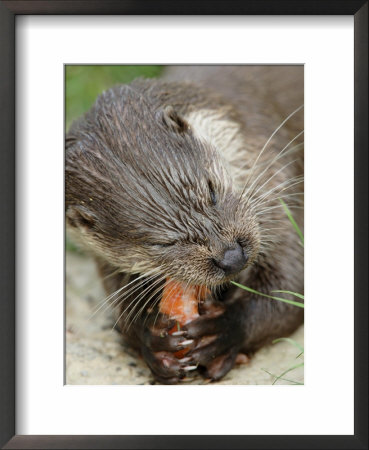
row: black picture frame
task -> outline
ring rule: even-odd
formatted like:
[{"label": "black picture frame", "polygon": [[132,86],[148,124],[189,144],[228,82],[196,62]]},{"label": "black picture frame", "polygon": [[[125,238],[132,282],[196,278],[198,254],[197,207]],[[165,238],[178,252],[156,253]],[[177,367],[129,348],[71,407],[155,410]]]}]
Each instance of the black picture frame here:
[{"label": "black picture frame", "polygon": [[[7,449],[93,449],[97,448],[124,449],[132,448],[149,449],[157,448],[166,449],[239,449],[243,448],[256,449],[368,449],[368,214],[368,0],[226,0],[174,2],[170,0],[158,0],[154,2],[142,0],[67,0],[19,1],[0,1],[0,247],[1,251],[0,264],[0,445]],[[15,16],[21,14],[155,14],[255,15],[350,15],[354,16],[355,66],[355,81],[354,100],[355,128],[354,132],[355,198],[354,280],[355,310],[355,342],[354,435],[344,436],[204,436],[137,436],[131,435],[109,436],[57,436],[15,435],[15,375],[15,304],[16,284],[15,271],[15,160],[15,74]]]}]

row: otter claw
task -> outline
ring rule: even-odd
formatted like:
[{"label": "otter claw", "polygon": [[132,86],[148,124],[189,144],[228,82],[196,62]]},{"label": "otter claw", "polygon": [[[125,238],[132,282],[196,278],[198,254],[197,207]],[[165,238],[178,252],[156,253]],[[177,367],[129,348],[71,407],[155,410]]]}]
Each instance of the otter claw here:
[{"label": "otter claw", "polygon": [[192,365],[194,366],[186,366],[181,370],[188,371],[196,370],[199,367],[196,365]]},{"label": "otter claw", "polygon": [[188,339],[190,340],[185,340],[180,343],[181,348],[183,345],[184,347],[192,344],[195,341],[192,339]]},{"label": "otter claw", "polygon": [[180,363],[185,363],[190,361],[193,359],[190,357],[184,357],[178,360]]},{"label": "otter claw", "polygon": [[176,331],[170,334],[173,336],[182,336],[186,334],[186,331]]}]

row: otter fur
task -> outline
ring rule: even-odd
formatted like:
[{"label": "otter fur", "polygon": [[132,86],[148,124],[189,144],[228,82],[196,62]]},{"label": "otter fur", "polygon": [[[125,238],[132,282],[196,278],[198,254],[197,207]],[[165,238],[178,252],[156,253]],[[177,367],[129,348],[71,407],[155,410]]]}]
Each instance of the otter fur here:
[{"label": "otter fur", "polygon": [[[179,66],[167,68],[164,77],[158,80],[138,79],[127,85],[116,86],[100,95],[89,112],[73,123],[66,137],[65,188],[66,221],[71,237],[94,255],[116,315],[117,325],[126,339],[139,350],[159,383],[177,383],[194,368],[212,380],[218,380],[231,370],[240,352],[250,354],[272,340],[290,334],[303,322],[303,309],[242,290],[230,281],[235,281],[272,297],[275,289],[303,293],[303,249],[282,205],[281,199],[288,205],[299,227],[303,230],[303,66]],[[210,294],[199,306],[201,316],[172,335],[173,320],[158,311],[158,305],[167,279],[176,280],[186,286],[205,286]],[[191,350],[180,360],[173,354],[184,347]]]}]

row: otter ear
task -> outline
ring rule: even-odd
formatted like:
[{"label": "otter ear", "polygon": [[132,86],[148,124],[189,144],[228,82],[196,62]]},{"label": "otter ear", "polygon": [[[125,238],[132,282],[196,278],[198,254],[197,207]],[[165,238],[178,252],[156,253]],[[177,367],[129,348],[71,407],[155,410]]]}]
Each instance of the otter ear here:
[{"label": "otter ear", "polygon": [[78,206],[68,206],[66,213],[66,221],[68,225],[74,228],[78,228],[83,230],[87,230],[92,228],[95,223],[95,215],[87,210],[86,208]]},{"label": "otter ear", "polygon": [[188,123],[176,112],[172,106],[166,106],[159,112],[160,118],[167,127],[173,131],[181,133],[186,131],[189,127]]}]

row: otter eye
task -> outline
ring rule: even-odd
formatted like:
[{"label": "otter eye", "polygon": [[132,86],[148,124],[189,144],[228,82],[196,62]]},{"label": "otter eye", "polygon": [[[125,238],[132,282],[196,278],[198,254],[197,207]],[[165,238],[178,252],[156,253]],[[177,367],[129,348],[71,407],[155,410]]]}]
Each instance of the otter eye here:
[{"label": "otter eye", "polygon": [[209,190],[211,202],[212,205],[216,205],[217,203],[217,197],[215,192],[214,187],[211,181],[209,179],[208,184]]}]

